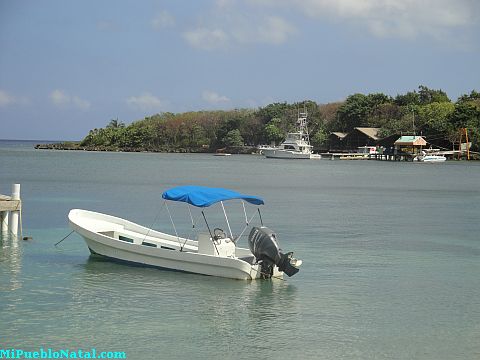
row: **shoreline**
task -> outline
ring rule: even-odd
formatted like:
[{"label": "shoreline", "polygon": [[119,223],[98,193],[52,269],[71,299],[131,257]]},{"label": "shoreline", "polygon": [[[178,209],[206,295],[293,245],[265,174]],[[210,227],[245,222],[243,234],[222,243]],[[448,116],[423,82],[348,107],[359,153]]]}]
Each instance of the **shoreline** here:
[{"label": "shoreline", "polygon": [[[260,155],[258,148],[249,146],[235,147],[230,147],[214,150],[207,148],[172,148],[162,147],[156,148],[152,147],[132,148],[121,148],[110,146],[81,146],[76,142],[58,142],[60,143],[40,144],[36,144],[33,149],[40,150],[73,151],[101,152],[150,153],[195,154],[221,154],[250,155]],[[378,160],[375,158],[346,158],[339,157],[339,160]],[[331,156],[340,155],[335,153],[325,152],[327,153],[321,153],[322,157],[326,155],[325,159],[331,159]],[[469,161],[479,161],[480,157],[473,156]],[[457,159],[450,159],[450,161],[460,161]],[[352,155],[351,153],[345,153],[345,155]]]},{"label": "shoreline", "polygon": [[112,146],[80,146],[79,143],[71,142],[64,142],[62,143],[37,144],[33,147],[38,150],[49,150],[72,151],[83,151],[118,152],[125,152],[170,153],[199,153],[214,154],[219,153],[242,154],[258,154],[258,149],[255,147],[246,146],[238,147],[228,147],[226,148],[213,150],[209,148],[189,148],[153,147],[129,148],[120,148]]}]

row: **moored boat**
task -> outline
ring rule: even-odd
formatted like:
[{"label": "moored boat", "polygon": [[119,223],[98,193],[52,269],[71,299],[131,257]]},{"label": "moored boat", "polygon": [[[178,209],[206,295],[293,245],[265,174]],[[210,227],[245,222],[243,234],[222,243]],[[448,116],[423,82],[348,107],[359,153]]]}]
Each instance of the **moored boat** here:
[{"label": "moored boat", "polygon": [[310,144],[307,126],[307,111],[299,114],[297,121],[297,132],[288,133],[285,140],[277,147],[267,147],[260,149],[261,153],[267,158],[296,159],[321,159],[321,155],[313,153],[313,146]]},{"label": "moored boat", "polygon": [[[164,204],[169,214],[167,201],[184,202],[200,209],[208,231],[198,233],[196,240],[180,237],[177,233],[172,235],[139,225],[124,219],[96,212],[78,209],[71,210],[68,215],[69,223],[73,230],[83,237],[91,253],[115,260],[155,267],[186,272],[244,280],[277,277],[282,277],[284,273],[291,276],[298,272],[301,261],[293,258],[293,253],[283,253],[278,244],[275,233],[263,225],[259,208],[257,208],[261,226],[252,226],[252,221],[257,212],[254,213],[249,221],[244,202],[259,206],[264,204],[263,200],[257,196],[246,195],[225,189],[194,186],[181,186],[166,191],[161,195],[165,200]],[[240,200],[245,211],[246,226],[238,236],[233,236],[223,202],[236,199]],[[208,222],[203,209],[220,202],[228,228],[228,235],[222,228],[212,228]],[[252,228],[248,237],[248,248],[238,247],[237,243],[248,227]]]},{"label": "moored boat", "polygon": [[442,162],[446,161],[446,157],[445,156],[438,153],[432,152],[431,151],[427,152],[424,150],[421,155],[418,155],[414,160],[416,161],[432,163]]}]

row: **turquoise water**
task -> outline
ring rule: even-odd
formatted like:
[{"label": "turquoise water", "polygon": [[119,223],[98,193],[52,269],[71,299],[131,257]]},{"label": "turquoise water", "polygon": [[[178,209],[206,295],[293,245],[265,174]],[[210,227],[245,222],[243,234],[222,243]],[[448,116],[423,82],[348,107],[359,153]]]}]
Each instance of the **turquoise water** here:
[{"label": "turquoise water", "polygon": [[[33,350],[39,347],[125,351],[129,359],[192,358],[229,359],[265,358],[348,359],[480,359],[480,163],[450,162],[442,164],[423,164],[365,161],[298,161],[268,160],[258,156],[217,157],[200,154],[170,154],[34,151],[28,143],[13,145],[0,142],[0,193],[9,194],[12,183],[20,183],[23,202],[23,232],[34,240],[17,242],[5,236],[0,242],[0,347]],[[121,265],[92,258],[80,237],[72,235],[55,248],[54,244],[69,233],[66,215],[71,208],[89,209],[119,216],[173,233],[168,217],[161,210],[161,192],[169,186],[193,184],[231,188],[264,197],[266,205],[262,212],[264,222],[278,233],[280,243],[285,250],[293,250],[304,262],[300,273],[284,281],[264,281],[246,282]],[[232,205],[226,209],[232,217],[244,215],[242,209]],[[182,209],[173,208],[175,222],[182,223]],[[185,218],[178,231],[189,232],[190,220]]]}]

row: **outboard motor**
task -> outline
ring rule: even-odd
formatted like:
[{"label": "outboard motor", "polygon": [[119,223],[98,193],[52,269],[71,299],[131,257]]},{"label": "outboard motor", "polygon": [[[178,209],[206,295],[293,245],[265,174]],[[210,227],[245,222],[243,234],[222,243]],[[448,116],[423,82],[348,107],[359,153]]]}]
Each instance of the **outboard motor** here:
[{"label": "outboard motor", "polygon": [[249,235],[248,241],[249,249],[261,265],[262,278],[270,278],[273,273],[273,269],[274,265],[277,265],[279,270],[285,273],[290,277],[297,273],[301,264],[301,260],[298,260],[292,257],[293,252],[291,252],[284,254],[279,247],[276,239],[276,235],[272,230],[267,227],[261,226],[263,227],[253,227]]}]

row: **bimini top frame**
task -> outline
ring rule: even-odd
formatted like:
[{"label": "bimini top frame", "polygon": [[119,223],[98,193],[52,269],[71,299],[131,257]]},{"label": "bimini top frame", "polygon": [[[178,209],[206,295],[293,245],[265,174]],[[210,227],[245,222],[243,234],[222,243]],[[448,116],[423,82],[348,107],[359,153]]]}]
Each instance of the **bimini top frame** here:
[{"label": "bimini top frame", "polygon": [[[179,202],[184,202],[190,205],[202,208],[208,207],[220,201],[231,239],[235,242],[241,237],[251,221],[253,217],[249,220],[247,217],[245,206],[243,204],[246,226],[239,236],[235,238],[233,235],[225,209],[223,201],[237,199],[250,203],[256,205],[264,205],[263,199],[257,196],[242,194],[232,190],[221,188],[214,188],[208,187],[187,185],[189,186],[181,186],[172,188],[163,192],[162,199]],[[204,213],[202,209],[202,214],[208,229],[213,239],[214,238]],[[174,223],[169,210],[165,203],[166,208],[170,216],[175,232],[178,236]],[[189,209],[193,228],[195,228],[195,223]],[[259,207],[258,211],[263,226]]]}]

